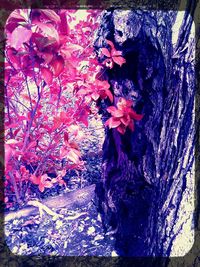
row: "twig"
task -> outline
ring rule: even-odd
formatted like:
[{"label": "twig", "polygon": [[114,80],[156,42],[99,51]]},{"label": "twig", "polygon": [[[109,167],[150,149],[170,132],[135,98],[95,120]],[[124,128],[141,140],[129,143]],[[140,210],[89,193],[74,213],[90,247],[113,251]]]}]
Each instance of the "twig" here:
[{"label": "twig", "polygon": [[25,79],[25,80],[28,92],[30,102],[31,110],[33,110],[32,101],[31,97],[30,90],[27,80],[26,76]]},{"label": "twig", "polygon": [[20,200],[19,192],[17,186],[16,181],[12,173],[10,172],[9,171],[9,175],[11,179],[13,185],[16,198],[18,203],[22,202]]},{"label": "twig", "polygon": [[62,217],[62,218],[65,216],[55,213],[57,212],[54,212],[49,208],[45,205],[39,202],[40,201],[33,200],[31,200],[26,204],[31,205],[35,207],[38,207],[39,211],[40,217],[42,217],[43,211],[43,210],[47,212],[46,213],[52,216],[57,217]]}]

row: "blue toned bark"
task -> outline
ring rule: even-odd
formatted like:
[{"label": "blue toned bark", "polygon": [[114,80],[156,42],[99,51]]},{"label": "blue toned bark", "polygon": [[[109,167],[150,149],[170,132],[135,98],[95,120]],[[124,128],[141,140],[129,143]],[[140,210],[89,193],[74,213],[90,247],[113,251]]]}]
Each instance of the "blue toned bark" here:
[{"label": "blue toned bark", "polygon": [[[103,11],[100,27],[95,40],[95,47],[99,56],[99,61],[103,61],[101,54],[101,48],[106,46],[106,39],[111,40],[117,49],[122,51],[126,61],[121,67],[115,64],[113,68],[106,70],[102,79],[107,78],[111,85],[111,89],[114,95],[114,105],[120,97],[134,100],[134,108],[138,114],[144,114],[143,120],[135,122],[135,131],[127,130],[123,136],[115,129],[106,129],[106,135],[103,150],[103,174],[101,183],[97,188],[98,201],[104,224],[106,230],[112,232],[116,239],[116,248],[119,254],[125,256],[167,256],[179,253],[173,246],[178,239],[184,226],[185,219],[191,222],[192,214],[191,207],[189,212],[186,206],[191,204],[193,192],[194,174],[194,97],[195,93],[194,80],[194,35],[191,34],[192,18],[187,11],[182,19],[176,45],[172,44],[173,28],[178,12],[167,11],[119,10],[113,10]],[[107,100],[100,104],[104,122],[110,115],[105,110],[111,103]],[[192,238],[188,241],[191,246]]]}]

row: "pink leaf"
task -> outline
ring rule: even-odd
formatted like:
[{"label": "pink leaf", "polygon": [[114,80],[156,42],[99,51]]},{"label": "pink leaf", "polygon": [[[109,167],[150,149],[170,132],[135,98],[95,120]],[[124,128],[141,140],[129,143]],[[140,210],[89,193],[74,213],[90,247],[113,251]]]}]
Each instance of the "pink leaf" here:
[{"label": "pink leaf", "polygon": [[6,144],[11,145],[12,144],[16,144],[20,143],[20,142],[14,139],[10,139],[6,141]]},{"label": "pink leaf", "polygon": [[115,49],[112,49],[111,55],[113,56],[111,57],[118,56],[122,56],[122,51],[119,51]]},{"label": "pink leaf", "polygon": [[72,149],[73,150],[70,150],[67,156],[68,159],[75,163],[78,163],[79,161],[79,155],[78,157],[77,153],[74,153],[76,152]]},{"label": "pink leaf", "polygon": [[106,39],[107,44],[109,44],[110,45],[112,49],[114,49],[114,45],[112,41]]},{"label": "pink leaf", "polygon": [[12,123],[8,125],[6,125],[6,127],[7,129],[12,128],[14,128],[19,127],[19,123]]},{"label": "pink leaf", "polygon": [[132,109],[129,113],[131,118],[135,120],[141,120],[142,119],[144,115],[140,114],[138,114],[133,110]]},{"label": "pink leaf", "polygon": [[93,92],[95,93],[91,93],[93,94],[91,95],[93,100],[96,101],[98,100],[100,95],[96,92]]},{"label": "pink leaf", "polygon": [[113,96],[110,90],[106,90],[106,92],[105,90],[106,94],[110,100],[112,104],[113,100]]},{"label": "pink leaf", "polygon": [[59,36],[57,31],[53,26],[52,24],[47,24],[39,22],[36,23],[36,24],[42,32],[43,34],[48,36],[52,38],[53,40],[54,38],[56,42],[59,42]]},{"label": "pink leaf", "polygon": [[66,131],[64,134],[64,141],[68,143],[69,137],[68,133]]},{"label": "pink leaf", "polygon": [[60,31],[61,34],[66,35],[69,33],[69,28],[66,15],[66,12],[62,12],[60,15],[60,23],[59,27]]},{"label": "pink leaf", "polygon": [[126,130],[125,126],[123,125],[119,125],[121,126],[117,127],[117,131],[123,135],[125,134]]},{"label": "pink leaf", "polygon": [[114,106],[109,106],[107,109],[108,112],[111,113],[117,110],[118,109]]},{"label": "pink leaf", "polygon": [[115,63],[121,66],[125,63],[126,63],[126,61],[123,57],[119,56],[113,56],[112,58]]},{"label": "pink leaf", "polygon": [[21,48],[22,44],[29,41],[32,35],[32,31],[25,28],[25,27],[20,26],[18,27],[12,32],[10,42],[12,47],[18,50],[19,49]]},{"label": "pink leaf", "polygon": [[111,57],[110,51],[106,48],[101,48],[102,54],[108,57]]},{"label": "pink leaf", "polygon": [[67,151],[64,147],[61,147],[60,150],[60,158],[64,158],[68,153],[68,149]]},{"label": "pink leaf", "polygon": [[61,22],[60,18],[56,13],[55,11],[51,10],[44,9],[39,11],[46,16],[46,17],[52,21],[57,22],[55,23],[60,23]]},{"label": "pink leaf", "polygon": [[51,61],[50,65],[52,66],[54,75],[55,75],[55,77],[59,76],[60,74],[64,69],[64,65],[65,63],[63,57],[59,55],[60,56],[58,56],[53,60]]},{"label": "pink leaf", "polygon": [[42,67],[41,69],[41,73],[43,78],[48,85],[50,85],[52,82],[53,78],[53,74],[48,68]]},{"label": "pink leaf", "polygon": [[109,128],[114,128],[118,127],[121,123],[122,122],[118,119],[112,117],[108,119],[105,124],[107,126],[109,126]]},{"label": "pink leaf", "polygon": [[122,117],[124,115],[124,111],[123,113],[122,111],[117,109],[116,107],[112,106],[111,106],[107,108],[107,110],[110,114],[111,113],[112,116],[117,117]]},{"label": "pink leaf", "polygon": [[120,119],[122,123],[126,126],[128,126],[130,122],[130,116],[128,115],[129,116],[124,116],[121,118]]}]

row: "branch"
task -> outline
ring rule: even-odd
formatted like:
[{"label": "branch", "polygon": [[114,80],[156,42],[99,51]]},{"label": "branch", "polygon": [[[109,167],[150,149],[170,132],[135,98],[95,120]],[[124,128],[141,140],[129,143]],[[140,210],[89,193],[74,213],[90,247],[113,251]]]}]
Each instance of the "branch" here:
[{"label": "branch", "polygon": [[[47,206],[48,212],[50,208],[60,209],[65,208],[70,209],[74,209],[84,207],[94,198],[95,194],[95,184],[92,184],[92,185],[84,187],[85,188],[75,190],[71,192],[65,193],[62,196],[50,197],[48,199],[42,200],[40,204],[41,204],[43,208],[43,205]],[[27,206],[17,211],[14,211],[6,213],[4,218],[6,222],[23,217],[25,217],[39,214],[39,212],[38,208],[27,205]],[[67,218],[70,220],[76,219],[75,215],[71,218]],[[78,215],[77,218],[79,217]]]}]

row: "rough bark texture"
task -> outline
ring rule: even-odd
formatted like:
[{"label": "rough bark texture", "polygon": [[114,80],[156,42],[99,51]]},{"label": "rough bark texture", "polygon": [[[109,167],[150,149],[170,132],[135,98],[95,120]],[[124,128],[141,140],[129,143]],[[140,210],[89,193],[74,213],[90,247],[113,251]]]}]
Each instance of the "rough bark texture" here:
[{"label": "rough bark texture", "polygon": [[[107,230],[111,227],[115,231],[116,247],[119,254],[125,256],[171,256],[172,247],[184,227],[185,222],[191,219],[191,211],[187,207],[192,201],[194,173],[194,68],[194,41],[191,37],[192,16],[187,12],[184,16],[176,45],[172,45],[172,27],[175,22],[177,13],[173,12],[134,10],[108,10],[103,13],[99,30],[96,37],[95,46],[101,62],[100,47],[106,47],[105,39],[112,40],[118,50],[122,50],[127,63],[120,67],[116,65],[105,73],[110,83],[114,96],[114,105],[121,96],[135,101],[134,109],[139,113],[144,115],[143,119],[135,124],[134,133],[129,130],[123,136],[118,133],[116,129],[106,130],[106,136],[103,148],[104,153],[103,160],[103,173],[102,182],[97,189],[100,210],[102,214],[104,225]],[[111,104],[108,100],[101,104],[104,122],[109,115],[104,109]],[[187,8],[194,10],[192,4]]]}]

